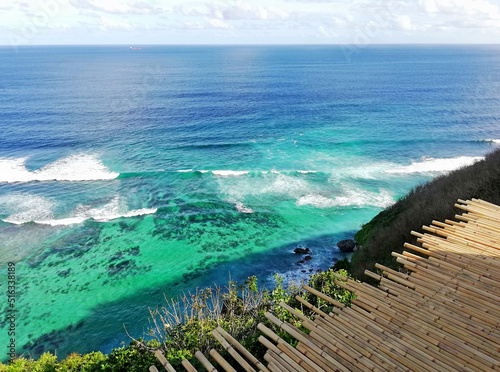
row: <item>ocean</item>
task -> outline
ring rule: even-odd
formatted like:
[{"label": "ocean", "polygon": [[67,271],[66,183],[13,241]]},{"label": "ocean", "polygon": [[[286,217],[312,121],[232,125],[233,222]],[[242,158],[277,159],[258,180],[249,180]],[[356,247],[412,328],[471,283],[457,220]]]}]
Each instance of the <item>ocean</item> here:
[{"label": "ocean", "polygon": [[[500,46],[395,46],[367,46],[348,56],[342,46],[144,46],[138,51],[125,46],[0,47],[0,312],[8,315],[7,264],[15,264],[15,343],[17,352],[37,356],[49,350],[62,357],[71,352],[108,351],[129,341],[123,326],[137,339],[147,333],[149,309],[164,304],[164,295],[168,298],[215,283],[223,286],[230,279],[241,282],[255,274],[261,286],[272,287],[274,273],[296,282],[346,256],[336,246],[336,242],[351,237],[365,223],[418,184],[479,160],[500,145]],[[4,315],[0,320],[0,345],[8,345],[10,321]],[[309,246],[313,258],[302,265],[293,248]],[[0,360],[7,361],[8,353],[1,353]]]}]

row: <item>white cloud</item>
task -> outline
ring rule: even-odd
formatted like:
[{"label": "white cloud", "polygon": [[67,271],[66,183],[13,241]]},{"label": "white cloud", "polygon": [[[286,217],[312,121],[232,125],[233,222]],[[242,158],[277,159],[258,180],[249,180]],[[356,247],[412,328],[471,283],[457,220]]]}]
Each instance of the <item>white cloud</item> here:
[{"label": "white cloud", "polygon": [[485,0],[419,0],[419,10],[429,16],[432,23],[433,28],[437,30],[448,31],[476,28],[481,34],[490,33],[490,34],[500,32],[500,11],[498,6],[491,1]]},{"label": "white cloud", "polygon": [[407,31],[413,30],[415,28],[412,24],[411,18],[407,15],[400,15],[395,17],[395,23],[396,27],[400,30]]},{"label": "white cloud", "polygon": [[150,2],[142,1],[116,0],[71,0],[72,5],[76,8],[90,10],[112,14],[150,14],[161,13],[162,9],[153,6]]},{"label": "white cloud", "polygon": [[14,6],[11,1],[10,3],[8,0],[0,0],[0,10],[9,10],[14,9]]},{"label": "white cloud", "polygon": [[174,11],[186,16],[203,16],[211,18],[227,20],[258,20],[279,19],[283,20],[288,18],[289,14],[284,10],[276,7],[272,7],[255,5],[245,1],[238,0],[227,3],[218,3],[212,2],[198,3],[190,2],[174,7]]},{"label": "white cloud", "polygon": [[[422,43],[431,42],[500,42],[500,0],[167,0],[0,0],[0,25],[15,33],[21,33],[23,29],[32,24],[38,24],[37,29],[50,28],[55,30],[46,32],[57,41],[57,29],[63,29],[65,41],[73,37],[76,43],[82,43],[82,35],[99,34],[103,39],[120,42],[122,36],[115,32],[134,29],[133,37],[145,43],[167,41],[178,43],[186,42],[215,43],[229,39],[234,43],[309,43],[359,43],[361,39],[366,43],[416,42]],[[58,3],[60,7],[46,16],[45,5]],[[8,42],[5,36],[0,35],[0,44]],[[157,33],[146,32],[148,26]],[[204,34],[201,30],[211,30]],[[43,24],[42,19],[50,20]]]},{"label": "white cloud", "polygon": [[436,14],[438,13],[452,15],[458,15],[470,17],[479,17],[484,18],[497,17],[499,12],[498,7],[487,0],[420,0],[420,5],[423,10],[430,14]]},{"label": "white cloud", "polygon": [[227,23],[222,20],[222,19],[213,18],[209,20],[209,24],[212,28],[223,29],[228,29],[232,27]]},{"label": "white cloud", "polygon": [[110,31],[130,31],[136,29],[136,25],[133,24],[127,21],[122,20],[118,20],[107,17],[101,17],[99,21],[99,27],[101,30]]}]

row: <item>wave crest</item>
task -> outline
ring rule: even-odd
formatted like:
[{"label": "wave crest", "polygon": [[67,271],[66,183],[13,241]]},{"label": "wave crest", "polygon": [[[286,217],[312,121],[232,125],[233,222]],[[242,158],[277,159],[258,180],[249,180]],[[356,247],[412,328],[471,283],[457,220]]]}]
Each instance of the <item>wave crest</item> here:
[{"label": "wave crest", "polygon": [[371,206],[380,208],[384,208],[388,207],[394,203],[394,199],[388,191],[384,190],[380,191],[380,193],[372,192],[359,189],[351,189],[343,192],[343,194],[332,199],[319,194],[309,194],[297,199],[296,204],[298,206],[310,205],[314,207],[324,209],[338,207],[348,207],[357,206],[361,207],[366,206]]},{"label": "wave crest", "polygon": [[407,166],[401,166],[386,170],[385,173],[396,174],[428,173],[431,172],[450,172],[465,166],[469,166],[476,162],[484,159],[484,157],[480,157],[460,156],[461,157],[449,158],[424,158],[419,161],[415,161],[411,164]]},{"label": "wave crest", "polygon": [[111,180],[117,178],[120,173],[111,172],[96,155],[86,154],[75,154],[52,162],[37,170],[33,171],[29,171],[26,167],[27,158],[0,158],[0,182],[8,183],[40,181],[80,181]]},{"label": "wave crest", "polygon": [[178,173],[211,173],[216,176],[225,177],[234,177],[241,176],[249,174],[290,174],[297,173],[304,174],[315,173],[320,172],[316,170],[298,170],[278,171],[274,169],[266,171],[242,170],[203,170],[185,169],[182,170],[177,170]]},{"label": "wave crest", "polygon": [[33,223],[54,226],[67,226],[82,223],[89,219],[93,219],[99,222],[107,222],[114,219],[138,216],[156,213],[157,208],[145,208],[128,211],[121,198],[118,195],[105,205],[94,208],[90,206],[80,204],[67,218],[54,218],[53,211],[55,203],[51,200],[40,196],[29,194],[15,194],[0,198],[0,204],[11,210],[15,209],[16,211],[6,218],[2,219],[4,222],[18,225],[26,223]]}]

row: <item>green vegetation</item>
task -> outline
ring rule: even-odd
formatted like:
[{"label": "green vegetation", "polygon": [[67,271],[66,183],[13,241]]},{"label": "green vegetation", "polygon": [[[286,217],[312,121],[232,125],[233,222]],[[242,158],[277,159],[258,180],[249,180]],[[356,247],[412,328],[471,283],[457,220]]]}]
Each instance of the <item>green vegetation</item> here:
[{"label": "green vegetation", "polygon": [[[134,340],[130,345],[115,349],[112,353],[105,355],[100,352],[95,352],[84,355],[72,354],[62,361],[58,361],[56,356],[46,352],[37,360],[20,358],[8,366],[0,363],[0,372],[12,372],[31,371],[35,372],[78,371],[92,372],[97,371],[115,372],[122,371],[138,372],[147,371],[150,365],[161,367],[152,353],[159,348],[174,367],[179,367],[183,359],[187,358],[195,367],[201,367],[193,355],[198,349],[207,355],[211,347],[216,349],[225,357],[227,354],[210,333],[219,325],[241,342],[244,347],[261,360],[266,350],[257,340],[260,335],[256,325],[263,323],[293,345],[294,340],[270,323],[264,315],[269,310],[282,320],[301,328],[301,322],[279,306],[279,302],[284,302],[300,311],[309,318],[314,314],[294,298],[299,295],[323,311],[328,312],[332,308],[325,301],[302,290],[297,286],[284,287],[283,278],[275,275],[276,285],[272,291],[258,289],[257,277],[250,277],[242,286],[231,280],[225,290],[219,287],[199,289],[193,294],[185,294],[176,301],[167,301],[165,306],[159,309],[151,310],[150,341]],[[354,298],[352,293],[334,284],[334,272],[346,277],[350,277],[347,271],[340,269],[349,265],[348,260],[343,260],[330,270],[310,275],[308,285],[347,305]]]},{"label": "green vegetation", "polygon": [[444,221],[446,219],[453,219],[455,215],[463,213],[453,206],[458,199],[480,198],[495,204],[500,204],[500,150],[496,150],[486,156],[484,160],[436,178],[431,182],[417,187],[390,207],[380,213],[368,223],[355,235],[355,239],[360,247],[351,260],[353,276],[367,282],[367,277],[363,275],[365,269],[374,270],[374,263],[380,263],[391,268],[397,268],[396,262],[391,255],[392,251],[402,252],[404,242],[415,244],[417,239],[410,234],[411,230],[420,231],[423,224],[429,225],[432,220]]}]

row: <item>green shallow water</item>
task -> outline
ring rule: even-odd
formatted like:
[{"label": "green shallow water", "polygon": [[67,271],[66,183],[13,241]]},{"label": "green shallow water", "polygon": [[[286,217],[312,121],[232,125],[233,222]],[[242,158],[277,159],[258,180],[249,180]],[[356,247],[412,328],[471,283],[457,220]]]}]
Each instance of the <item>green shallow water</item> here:
[{"label": "green shallow water", "polygon": [[[219,284],[226,282],[230,272],[220,270],[226,263],[241,262],[231,274],[233,278],[240,279],[253,274],[250,269],[244,267],[245,257],[295,245],[300,241],[314,240],[315,236],[307,236],[314,226],[315,235],[333,235],[356,229],[359,220],[368,219],[374,212],[361,209],[332,228],[330,212],[312,221],[308,209],[297,210],[292,203],[282,202],[277,206],[282,210],[290,210],[285,216],[267,213],[243,214],[228,210],[215,209],[208,213],[209,205],[196,204],[196,208],[204,208],[205,214],[178,215],[179,207],[164,207],[154,215],[123,219],[105,223],[88,221],[80,226],[54,232],[52,237],[44,241],[44,247],[17,264],[18,289],[17,302],[19,324],[17,342],[29,351],[41,350],[40,345],[49,350],[57,350],[61,353],[85,349],[89,343],[88,332],[98,338],[105,338],[114,329],[122,329],[122,323],[128,324],[128,329],[137,332],[145,325],[148,313],[147,306],[160,305],[163,294],[174,296],[185,290],[208,283],[204,277],[211,271],[219,271]],[[120,312],[110,312],[107,319],[101,319],[94,325],[91,320],[97,308],[120,302]],[[141,308],[141,313],[130,313],[129,306]],[[289,251],[281,252],[281,256],[293,256]],[[142,294],[140,304],[135,303],[138,294]],[[333,251],[323,261],[331,260],[334,255]],[[271,272],[274,264],[270,263],[267,271]],[[276,261],[276,267],[280,272],[282,268]]]}]

